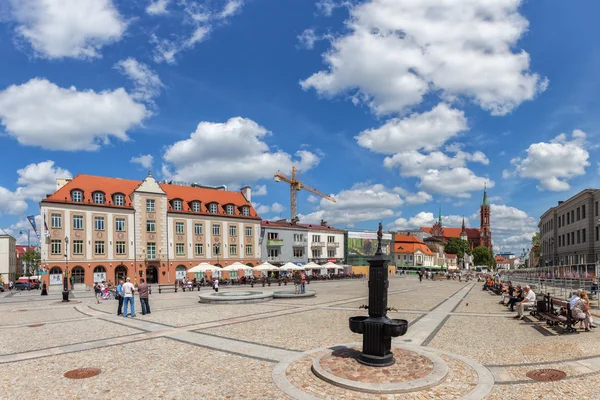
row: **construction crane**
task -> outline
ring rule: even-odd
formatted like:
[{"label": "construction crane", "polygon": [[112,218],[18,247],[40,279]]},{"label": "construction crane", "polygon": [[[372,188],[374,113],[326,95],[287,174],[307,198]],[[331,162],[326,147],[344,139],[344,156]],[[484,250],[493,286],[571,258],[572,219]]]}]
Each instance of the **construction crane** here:
[{"label": "construction crane", "polygon": [[302,190],[302,189],[328,200],[333,202],[337,202],[334,198],[319,191],[311,187],[307,186],[300,181],[296,179],[296,173],[298,170],[293,165],[292,167],[291,180],[284,175],[278,171],[274,176],[275,182],[283,181],[290,184],[290,220],[293,224],[296,220],[297,202],[297,193],[295,192]]}]

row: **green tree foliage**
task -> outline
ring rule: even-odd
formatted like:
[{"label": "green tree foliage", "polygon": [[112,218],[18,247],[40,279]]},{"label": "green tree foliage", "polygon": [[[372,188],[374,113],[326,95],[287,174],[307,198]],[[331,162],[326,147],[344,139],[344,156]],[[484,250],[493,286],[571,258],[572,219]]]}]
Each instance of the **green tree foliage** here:
[{"label": "green tree foliage", "polygon": [[492,252],[488,248],[483,246],[478,246],[473,251],[474,261],[475,265],[485,265],[491,268],[495,267],[495,260]]},{"label": "green tree foliage", "polygon": [[537,232],[532,236],[532,238],[531,242],[532,246],[539,245],[540,243],[540,234],[541,233]]},{"label": "green tree foliage", "polygon": [[25,276],[33,276],[38,274],[40,263],[41,258],[40,253],[34,250],[27,250],[20,259],[24,262],[25,272]]},{"label": "green tree foliage", "polygon": [[449,254],[456,254],[459,258],[463,258],[464,253],[471,254],[471,248],[469,242],[458,238],[449,238],[447,243],[445,247],[445,252]]}]

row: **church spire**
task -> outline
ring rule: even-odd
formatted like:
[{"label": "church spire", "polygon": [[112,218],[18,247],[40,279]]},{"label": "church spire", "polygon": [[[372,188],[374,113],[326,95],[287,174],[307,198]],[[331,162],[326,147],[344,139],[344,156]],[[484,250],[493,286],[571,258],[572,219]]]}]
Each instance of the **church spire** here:
[{"label": "church spire", "polygon": [[441,206],[440,204],[439,209],[438,220],[440,227],[443,227],[442,218],[441,210]]},{"label": "church spire", "polygon": [[484,192],[482,205],[486,206],[490,204],[488,204],[487,193],[487,183],[485,183],[484,186]]},{"label": "church spire", "polygon": [[462,226],[462,231],[460,232],[465,232],[465,219],[463,215]]}]

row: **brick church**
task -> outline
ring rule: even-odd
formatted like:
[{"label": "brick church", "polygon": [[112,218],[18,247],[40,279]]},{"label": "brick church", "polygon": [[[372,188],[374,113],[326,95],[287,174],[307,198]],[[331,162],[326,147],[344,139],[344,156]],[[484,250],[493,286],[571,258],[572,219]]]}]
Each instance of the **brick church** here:
[{"label": "brick church", "polygon": [[492,237],[490,225],[490,206],[487,197],[487,190],[484,188],[483,200],[480,209],[480,228],[465,228],[464,217],[463,219],[462,228],[445,228],[442,223],[441,210],[440,212],[438,220],[431,228],[423,227],[420,229],[434,237],[442,238],[446,239],[451,238],[460,238],[469,242],[472,249],[479,246],[485,246],[492,252]]}]

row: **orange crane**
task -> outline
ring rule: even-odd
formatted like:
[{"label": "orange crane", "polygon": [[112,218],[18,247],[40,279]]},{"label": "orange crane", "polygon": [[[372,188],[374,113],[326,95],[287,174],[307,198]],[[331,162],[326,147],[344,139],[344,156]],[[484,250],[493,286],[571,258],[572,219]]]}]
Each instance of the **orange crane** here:
[{"label": "orange crane", "polygon": [[296,178],[296,172],[298,171],[296,167],[292,166],[291,180],[284,175],[278,171],[274,176],[275,182],[283,181],[290,184],[290,206],[291,218],[290,220],[293,224],[296,220],[297,202],[297,192],[303,189],[316,195],[333,202],[337,202],[334,198],[319,191],[311,187],[307,186]]}]

